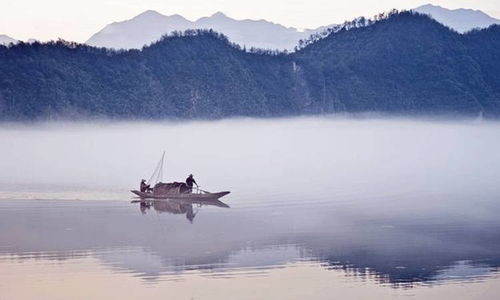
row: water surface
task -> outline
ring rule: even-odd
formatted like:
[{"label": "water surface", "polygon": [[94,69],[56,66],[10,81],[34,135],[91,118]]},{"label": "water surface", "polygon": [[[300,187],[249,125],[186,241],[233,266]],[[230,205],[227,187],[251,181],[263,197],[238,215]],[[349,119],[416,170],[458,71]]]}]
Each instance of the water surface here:
[{"label": "water surface", "polygon": [[[500,201],[500,155],[499,122],[399,120],[355,120],[332,118],[299,118],[276,120],[237,120],[183,123],[130,123],[3,125],[0,129],[0,292],[0,299],[136,299],[140,297],[150,299],[331,299],[333,295],[346,299],[387,299],[394,298],[435,299],[495,299],[500,289]],[[222,199],[230,208],[192,205],[190,214],[171,205],[139,206],[128,191],[136,187],[141,178],[148,178],[164,149],[166,153],[165,180],[182,180],[191,172],[203,188],[214,191],[231,190],[231,194]]]}]

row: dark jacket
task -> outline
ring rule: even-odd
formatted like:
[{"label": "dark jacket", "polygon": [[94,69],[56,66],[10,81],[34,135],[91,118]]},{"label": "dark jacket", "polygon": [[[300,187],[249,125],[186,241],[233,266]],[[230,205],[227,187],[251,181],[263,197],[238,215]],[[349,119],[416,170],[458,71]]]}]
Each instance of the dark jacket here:
[{"label": "dark jacket", "polygon": [[186,179],[186,183],[189,187],[193,187],[193,184],[197,184],[193,177],[191,176],[190,176]]}]

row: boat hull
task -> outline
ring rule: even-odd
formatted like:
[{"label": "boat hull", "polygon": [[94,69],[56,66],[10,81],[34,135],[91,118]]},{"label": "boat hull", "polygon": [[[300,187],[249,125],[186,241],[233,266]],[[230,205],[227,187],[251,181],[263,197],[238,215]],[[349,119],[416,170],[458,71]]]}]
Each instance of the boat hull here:
[{"label": "boat hull", "polygon": [[216,193],[210,193],[198,194],[190,193],[170,194],[156,195],[152,193],[141,192],[136,190],[132,190],[131,192],[138,196],[142,199],[178,199],[195,200],[208,201],[212,200],[216,200],[230,193],[229,191],[225,191]]}]

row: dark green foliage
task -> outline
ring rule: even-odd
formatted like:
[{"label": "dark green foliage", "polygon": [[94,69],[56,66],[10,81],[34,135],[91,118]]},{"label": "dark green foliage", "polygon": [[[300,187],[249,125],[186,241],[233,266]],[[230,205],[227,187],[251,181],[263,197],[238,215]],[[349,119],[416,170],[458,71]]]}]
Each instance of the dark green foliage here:
[{"label": "dark green foliage", "polygon": [[[492,57],[476,57],[471,54],[470,43],[466,43],[471,34],[461,35],[443,26],[426,16],[403,12],[377,22],[370,26],[348,30],[342,30],[312,44],[294,54],[299,64],[303,65],[315,99],[322,99],[322,106],[329,111],[344,110],[354,112],[371,110],[375,111],[405,113],[447,113],[476,114],[481,111],[487,113],[497,113],[498,105],[490,105],[494,98],[488,91],[492,84],[500,85],[500,81],[492,77],[497,71],[491,70],[493,74],[486,74],[480,66],[480,60],[487,64]],[[499,57],[500,49],[492,46],[487,55]],[[500,34],[496,34],[492,39],[499,42]],[[478,49],[471,52],[482,52]]]},{"label": "dark green foliage", "polygon": [[467,47],[468,53],[474,60],[476,62],[483,80],[488,87],[484,90],[480,91],[480,97],[488,102],[485,103],[485,110],[493,112],[497,115],[500,115],[500,25],[491,25],[488,29],[482,30],[475,30],[465,35],[463,40]]},{"label": "dark green foliage", "polygon": [[0,47],[0,119],[36,119],[86,117],[138,118],[145,119],[174,118],[217,118],[229,116],[280,116],[327,112],[382,112],[404,114],[431,114],[435,113],[500,115],[500,25],[461,35],[439,24],[428,17],[407,12],[392,13],[376,21],[359,20],[355,23],[347,23],[319,39],[303,43],[304,47],[291,54],[260,50],[246,51],[231,43],[223,36],[212,31],[193,30],[168,36],[143,50],[115,51],[61,41],[48,43],[20,44],[10,47]]}]

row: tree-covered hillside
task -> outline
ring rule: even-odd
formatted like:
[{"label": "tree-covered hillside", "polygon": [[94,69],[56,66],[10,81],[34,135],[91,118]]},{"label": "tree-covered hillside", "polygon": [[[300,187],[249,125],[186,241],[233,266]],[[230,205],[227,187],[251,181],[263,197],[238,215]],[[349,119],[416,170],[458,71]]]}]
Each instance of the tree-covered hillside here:
[{"label": "tree-covered hillside", "polygon": [[217,118],[229,116],[279,116],[329,112],[382,112],[404,114],[432,114],[436,113],[500,115],[500,28],[496,26],[462,35],[452,31],[426,16],[403,11],[364,26],[335,31],[291,54],[262,51],[247,51],[229,43],[225,37],[211,31],[190,31],[165,37],[160,41],[144,49],[117,52],[62,41],[43,44],[20,44],[9,47],[0,47],[0,119],[7,120],[89,117],[137,118],[145,119],[174,118]]},{"label": "tree-covered hillside", "polygon": [[[293,55],[307,72],[306,76],[314,99],[322,99],[324,109],[330,112],[339,110],[354,111],[378,111],[404,113],[470,113],[482,111],[487,107],[489,113],[499,113],[499,98],[494,96],[488,91],[495,82],[500,86],[500,80],[490,80],[494,74],[488,74],[480,67],[483,62],[488,66],[490,58],[500,55],[500,48],[491,47],[488,52],[491,57],[482,57],[475,54],[483,52],[480,48],[472,49],[473,43],[466,43],[470,35],[461,35],[441,25],[428,17],[406,12],[381,20],[370,26],[348,30],[342,30],[312,44]],[[489,43],[485,38],[479,38],[477,43],[482,42]],[[500,40],[500,34],[496,34],[493,39]]]},{"label": "tree-covered hillside", "polygon": [[205,117],[212,118],[235,115],[269,115],[299,113],[290,104],[289,90],[284,88],[292,73],[291,64],[286,64],[287,56],[248,53],[230,44],[225,37],[210,31],[192,31],[182,35],[171,36],[141,51],[136,50],[119,52],[66,43],[62,41],[46,44],[22,44],[9,48],[0,48],[0,113],[4,119],[19,118],[24,119],[73,116],[107,116],[121,118],[186,118]]}]

